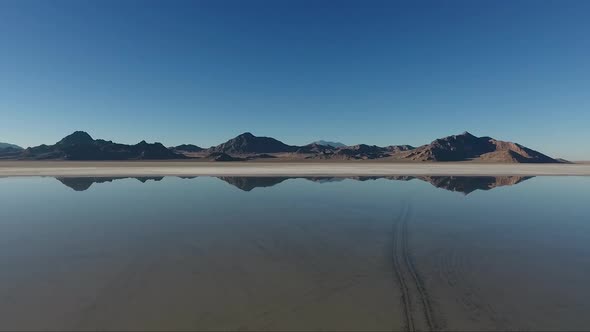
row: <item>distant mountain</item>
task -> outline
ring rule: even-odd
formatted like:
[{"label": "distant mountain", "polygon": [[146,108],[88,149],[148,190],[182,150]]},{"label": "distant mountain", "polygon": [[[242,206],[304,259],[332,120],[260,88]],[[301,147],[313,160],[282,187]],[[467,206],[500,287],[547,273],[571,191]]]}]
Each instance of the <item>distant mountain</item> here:
[{"label": "distant mountain", "polygon": [[120,144],[98,139],[93,139],[88,133],[81,131],[77,131],[72,134],[67,136],[53,145],[43,145],[26,149],[21,153],[21,158],[38,160],[45,159],[72,160],[139,160],[162,159],[181,159],[186,158],[184,155],[178,154],[168,149],[160,143],[147,143],[143,141],[137,144],[133,145]]},{"label": "distant mountain", "polygon": [[323,145],[316,143],[312,143],[307,145],[299,147],[295,152],[297,153],[308,154],[322,154],[327,153],[331,154],[335,151],[334,147],[327,145]]},{"label": "distant mountain", "polygon": [[18,156],[22,153],[23,149],[23,148],[17,145],[6,143],[0,143],[0,159],[11,158],[17,157]]},{"label": "distant mountain", "polygon": [[17,145],[13,144],[0,142],[0,149],[10,149],[23,150],[23,148]]},{"label": "distant mountain", "polygon": [[463,161],[468,160],[492,162],[513,163],[558,163],[558,161],[534,150],[529,149],[516,143],[501,141],[488,137],[477,137],[467,132],[458,135],[454,135],[434,140],[429,144],[419,147],[410,151],[401,157],[404,159],[414,161]]},{"label": "distant mountain", "polygon": [[298,147],[285,144],[273,138],[267,137],[258,137],[248,132],[240,135],[224,143],[209,149],[210,152],[214,152],[230,154],[239,154],[262,153],[295,152],[298,148]]},{"label": "distant mountain", "polygon": [[205,149],[195,145],[191,144],[183,144],[174,147],[170,147],[169,149],[176,152],[181,153],[187,153],[185,152],[191,153],[200,152],[205,150]]},{"label": "distant mountain", "polygon": [[318,141],[313,142],[309,145],[313,144],[325,146],[330,146],[333,148],[347,147],[346,146],[346,145],[342,143],[338,142],[326,141],[322,140],[318,140]]}]

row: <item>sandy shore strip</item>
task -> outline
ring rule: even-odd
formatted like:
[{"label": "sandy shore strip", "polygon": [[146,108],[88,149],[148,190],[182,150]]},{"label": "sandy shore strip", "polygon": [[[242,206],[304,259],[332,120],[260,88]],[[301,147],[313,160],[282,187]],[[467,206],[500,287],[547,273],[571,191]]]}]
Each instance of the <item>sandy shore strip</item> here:
[{"label": "sandy shore strip", "polygon": [[504,176],[508,175],[531,176],[590,176],[590,164],[493,164],[471,163],[375,163],[371,162],[313,163],[287,163],[233,162],[229,163],[211,162],[176,162],[172,161],[152,162],[70,162],[0,161],[0,177],[19,176],[99,177],[134,176],[291,176],[379,176],[404,175]]}]

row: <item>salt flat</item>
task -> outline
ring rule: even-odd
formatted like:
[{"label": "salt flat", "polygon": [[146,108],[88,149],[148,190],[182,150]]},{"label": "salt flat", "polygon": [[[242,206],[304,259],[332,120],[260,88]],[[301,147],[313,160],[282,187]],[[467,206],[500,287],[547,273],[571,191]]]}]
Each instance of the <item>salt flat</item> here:
[{"label": "salt flat", "polygon": [[360,162],[235,162],[228,163],[183,161],[89,162],[47,161],[0,161],[0,176],[70,176],[74,177],[121,176],[303,176],[346,176],[431,175],[453,175],[462,176],[493,175],[497,176],[508,175],[537,176],[590,176],[590,164],[491,164],[465,162],[461,163],[393,163],[360,161]]}]

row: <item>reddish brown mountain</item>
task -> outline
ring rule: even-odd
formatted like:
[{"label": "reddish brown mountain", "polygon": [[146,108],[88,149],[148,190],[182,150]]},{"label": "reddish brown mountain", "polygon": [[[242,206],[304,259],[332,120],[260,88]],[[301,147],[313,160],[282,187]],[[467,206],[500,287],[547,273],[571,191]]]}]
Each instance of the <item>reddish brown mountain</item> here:
[{"label": "reddish brown mountain", "polygon": [[431,143],[401,154],[400,159],[415,161],[467,161],[465,160],[496,162],[511,163],[557,163],[560,162],[539,152],[525,147],[516,143],[501,141],[488,137],[477,137],[465,131],[463,134],[450,136],[443,138],[437,139]]}]

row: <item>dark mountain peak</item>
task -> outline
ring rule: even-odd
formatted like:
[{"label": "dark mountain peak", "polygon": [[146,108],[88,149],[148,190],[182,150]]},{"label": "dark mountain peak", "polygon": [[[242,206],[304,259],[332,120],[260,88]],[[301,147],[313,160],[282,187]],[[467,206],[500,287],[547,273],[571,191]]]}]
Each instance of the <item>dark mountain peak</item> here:
[{"label": "dark mountain peak", "polygon": [[230,141],[245,142],[250,142],[255,140],[259,138],[265,138],[263,137],[258,137],[249,132],[245,132],[237,136],[230,140]]},{"label": "dark mountain peak", "polygon": [[243,133],[237,136],[236,138],[253,138],[257,137],[250,132],[246,132],[244,133]]},{"label": "dark mountain peak", "polygon": [[472,142],[477,141],[480,139],[479,138],[466,131],[461,134],[448,136],[434,140],[432,143],[441,142]]},{"label": "dark mountain peak", "polygon": [[75,131],[75,132],[65,137],[56,144],[59,144],[64,145],[85,144],[89,144],[94,142],[94,139],[87,133],[83,131]]},{"label": "dark mountain peak", "polygon": [[246,132],[231,139],[224,143],[210,149],[210,152],[220,152],[232,154],[268,153],[287,152],[294,152],[298,147],[286,145],[282,142],[270,137],[258,137],[248,132]]}]

